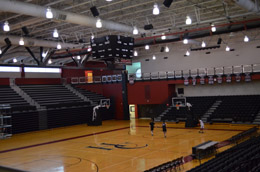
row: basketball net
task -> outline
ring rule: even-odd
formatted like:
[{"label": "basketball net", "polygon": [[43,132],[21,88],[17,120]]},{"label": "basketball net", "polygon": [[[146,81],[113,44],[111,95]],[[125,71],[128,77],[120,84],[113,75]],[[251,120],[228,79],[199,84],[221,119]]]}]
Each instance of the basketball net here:
[{"label": "basketball net", "polygon": [[178,104],[176,104],[176,109],[179,110],[180,105]]},{"label": "basketball net", "polygon": [[110,106],[109,105],[105,105],[108,110]]}]

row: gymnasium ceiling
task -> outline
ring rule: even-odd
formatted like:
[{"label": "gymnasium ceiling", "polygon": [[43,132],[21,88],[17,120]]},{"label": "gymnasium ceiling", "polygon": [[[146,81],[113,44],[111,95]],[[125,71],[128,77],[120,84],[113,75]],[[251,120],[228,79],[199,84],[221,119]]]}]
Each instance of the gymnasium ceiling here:
[{"label": "gymnasium ceiling", "polygon": [[[0,29],[0,36],[4,37],[13,36],[21,37],[24,34],[20,28],[26,26],[29,32],[29,37],[35,39],[74,44],[76,48],[88,47],[91,35],[98,37],[112,34],[128,36],[134,36],[139,47],[147,43],[154,43],[154,36],[158,36],[162,34],[169,34],[182,32],[196,30],[193,34],[199,38],[205,30],[198,30],[201,28],[208,28],[207,31],[209,33],[211,24],[222,26],[222,24],[230,24],[243,21],[254,20],[255,25],[253,27],[259,27],[259,12],[246,9],[237,4],[234,0],[174,0],[169,8],[165,7],[162,0],[112,0],[110,3],[105,0],[19,0],[18,2],[33,4],[47,8],[50,7],[55,10],[74,13],[94,18],[89,8],[96,6],[99,12],[101,20],[107,21],[111,21],[125,25],[131,28],[135,26],[139,28],[139,35],[134,35],[128,31],[118,31],[118,29],[108,28],[103,27],[98,29],[94,26],[89,26],[85,23],[79,24],[70,23],[63,20],[46,19],[45,17],[39,17],[6,11],[2,5],[2,12],[0,8],[0,21],[2,26],[5,21],[9,22],[11,30],[7,33]],[[35,61],[24,47],[16,44],[18,43],[12,43],[12,46],[0,60],[0,64],[13,64],[12,59],[17,58],[19,65],[21,60],[26,64],[36,64]],[[63,65],[72,61],[70,57],[65,58],[60,58],[53,61],[52,65]],[[38,59],[40,59],[40,47],[29,47]],[[153,7],[155,2],[159,5],[160,11],[159,15],[152,15]],[[187,14],[192,20],[192,25],[186,25],[185,21]],[[142,28],[148,24],[152,24],[154,29],[146,31]],[[53,38],[52,34],[55,27],[59,33],[59,38]],[[172,40],[178,37],[181,41],[181,35],[175,34]],[[43,51],[50,51],[54,48],[45,47]],[[248,23],[241,23],[240,26],[244,28]],[[153,38],[144,40],[140,37],[151,37]],[[259,1],[249,0],[252,3],[259,3]],[[225,30],[229,29],[230,25],[226,25]],[[10,0],[0,0],[0,7],[2,2]],[[0,42],[3,49],[6,45]],[[140,34],[145,32],[145,36]]]}]

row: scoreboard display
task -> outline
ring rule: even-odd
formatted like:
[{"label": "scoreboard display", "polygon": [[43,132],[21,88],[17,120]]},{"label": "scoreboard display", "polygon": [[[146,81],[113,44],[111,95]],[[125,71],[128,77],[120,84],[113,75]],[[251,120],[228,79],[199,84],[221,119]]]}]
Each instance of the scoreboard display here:
[{"label": "scoreboard display", "polygon": [[107,36],[103,36],[105,37],[91,39],[92,57],[94,58],[92,59],[109,60],[114,61],[120,59],[131,59],[133,58],[134,38],[130,37],[126,37],[117,35],[111,35]]}]

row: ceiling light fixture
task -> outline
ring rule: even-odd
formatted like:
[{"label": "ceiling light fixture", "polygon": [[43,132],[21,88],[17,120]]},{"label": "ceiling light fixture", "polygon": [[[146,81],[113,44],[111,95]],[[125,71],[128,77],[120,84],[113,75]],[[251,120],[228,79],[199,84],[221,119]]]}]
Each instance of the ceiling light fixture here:
[{"label": "ceiling light fixture", "polygon": [[154,6],[153,11],[153,15],[159,15],[160,11],[157,3],[155,3]]},{"label": "ceiling light fixture", "polygon": [[24,45],[24,41],[22,36],[19,41],[19,45]]},{"label": "ceiling light fixture", "polygon": [[188,44],[188,39],[185,38],[183,41],[183,44]]},{"label": "ceiling light fixture", "polygon": [[146,45],[145,48],[147,50],[149,50],[150,46],[149,48],[149,45]]},{"label": "ceiling light fixture", "polygon": [[62,48],[60,43],[57,44],[57,49],[61,49]]},{"label": "ceiling light fixture", "polygon": [[100,18],[98,18],[96,22],[96,27],[98,28],[102,28],[102,23]]},{"label": "ceiling light fixture", "polygon": [[138,53],[135,49],[134,54],[134,56],[138,56]]},{"label": "ceiling light fixture", "polygon": [[48,61],[48,64],[51,64],[52,62],[52,60],[50,58]]},{"label": "ceiling light fixture", "polygon": [[165,52],[169,52],[169,47],[167,45],[165,48]]},{"label": "ceiling light fixture", "polygon": [[136,26],[134,26],[133,30],[133,34],[136,35],[138,34],[138,30]]},{"label": "ceiling light fixture", "polygon": [[10,29],[8,21],[5,21],[3,28],[3,30],[7,32],[11,30]]},{"label": "ceiling light fixture", "polygon": [[44,59],[47,55],[47,52],[42,52],[42,56]]},{"label": "ceiling light fixture", "polygon": [[244,40],[244,42],[249,42],[249,39],[247,35],[245,35]]},{"label": "ceiling light fixture", "polygon": [[166,35],[165,37],[164,32],[161,37],[162,40],[165,40],[166,39]]},{"label": "ceiling light fixture", "polygon": [[0,54],[2,54],[2,51],[0,47]]},{"label": "ceiling light fixture", "polygon": [[227,45],[225,50],[227,51],[230,51],[230,47],[228,46]]},{"label": "ceiling light fixture", "polygon": [[91,36],[91,39],[94,39],[95,37],[93,33]]},{"label": "ceiling light fixture", "polygon": [[188,25],[192,24],[192,21],[190,17],[188,16],[186,16],[186,25]]},{"label": "ceiling light fixture", "polygon": [[190,56],[190,52],[188,50],[185,55],[188,56]]},{"label": "ceiling light fixture", "polygon": [[107,2],[111,2],[113,0],[106,0]]},{"label": "ceiling light fixture", "polygon": [[201,46],[202,47],[206,47],[206,44],[203,40]]},{"label": "ceiling light fixture", "polygon": [[52,19],[53,18],[53,14],[50,7],[49,6],[46,10],[46,18],[48,19]]},{"label": "ceiling light fixture", "polygon": [[54,38],[58,38],[59,36],[58,30],[55,28],[53,32],[53,36]]},{"label": "ceiling light fixture", "polygon": [[156,56],[154,54],[152,58],[154,60],[156,60]]},{"label": "ceiling light fixture", "polygon": [[211,25],[211,30],[212,32],[216,32],[216,26],[215,28],[214,24]]},{"label": "ceiling light fixture", "polygon": [[82,58],[78,55],[77,58],[79,60]]},{"label": "ceiling light fixture", "polygon": [[17,61],[16,57],[15,59],[14,57],[13,62],[16,63]]}]

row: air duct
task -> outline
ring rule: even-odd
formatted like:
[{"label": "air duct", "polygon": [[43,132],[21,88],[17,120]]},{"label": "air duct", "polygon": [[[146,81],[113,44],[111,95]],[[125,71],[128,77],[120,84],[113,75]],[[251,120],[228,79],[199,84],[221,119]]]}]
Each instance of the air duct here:
[{"label": "air duct", "polygon": [[[57,42],[53,41],[41,40],[32,38],[24,37],[24,46],[42,47],[51,48],[56,48],[57,46]],[[0,44],[5,44],[5,39],[8,38],[12,43],[12,45],[19,45],[19,43],[20,37],[18,36],[4,35],[0,35]],[[67,48],[72,48],[81,47],[81,45],[77,44],[64,43],[60,43],[62,48],[64,49]]]},{"label": "air duct", "polygon": [[[36,17],[45,18],[46,18],[46,7],[41,6],[29,3],[22,2],[13,0],[0,0],[0,11],[3,11],[17,13]],[[96,18],[88,16],[59,10],[52,8],[51,9],[51,10],[53,14],[53,20],[57,20],[62,21],[69,23],[77,24],[94,28],[96,28]],[[102,22],[103,28],[116,31],[132,33],[134,31],[133,30],[132,26],[130,26],[110,21],[104,20],[102,20]],[[138,29],[141,33],[145,32],[144,29],[138,28]]]},{"label": "air duct", "polygon": [[259,8],[253,1],[249,0],[234,0],[236,4],[245,9],[251,12],[259,12]]}]

